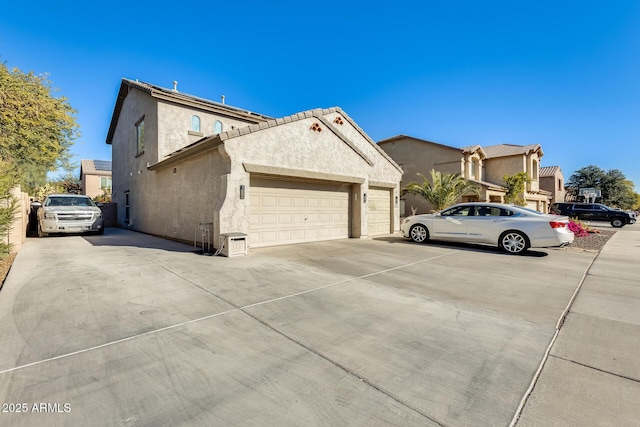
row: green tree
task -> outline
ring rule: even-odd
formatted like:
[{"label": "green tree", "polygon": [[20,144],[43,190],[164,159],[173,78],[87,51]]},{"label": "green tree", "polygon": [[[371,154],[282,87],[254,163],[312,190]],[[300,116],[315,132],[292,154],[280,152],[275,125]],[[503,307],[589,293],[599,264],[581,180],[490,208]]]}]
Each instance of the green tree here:
[{"label": "green tree", "polygon": [[33,193],[34,199],[42,202],[48,195],[56,193],[61,193],[62,191],[57,185],[50,183],[46,183],[45,185],[37,187]]},{"label": "green tree", "polygon": [[54,97],[50,82],[46,76],[36,76],[34,72],[24,73],[16,68],[10,71],[5,64],[0,64],[0,157],[10,164],[12,175],[17,177],[23,191],[32,192],[36,187],[45,183],[47,173],[69,163],[71,144],[79,136],[77,124],[74,117],[75,111],[64,97]]},{"label": "green tree", "polygon": [[71,173],[68,173],[52,183],[52,184],[60,188],[62,193],[75,194],[82,194],[82,185],[81,180],[77,178]]},{"label": "green tree", "polygon": [[419,196],[425,199],[435,210],[439,211],[451,205],[456,203],[459,198],[464,195],[471,194],[477,195],[479,191],[477,185],[464,178],[458,173],[442,173],[433,169],[430,172],[431,178],[431,182],[421,173],[416,174],[422,178],[423,183],[412,182],[406,185],[403,190],[403,194],[410,194]]},{"label": "green tree", "polygon": [[572,174],[566,184],[568,190],[574,197],[578,197],[579,189],[584,188],[594,188],[601,191],[601,197],[598,202],[608,205],[619,207],[625,209],[629,209],[633,207],[635,200],[634,183],[626,179],[624,173],[617,169],[612,169],[605,171],[599,167],[594,165],[590,165],[580,169]]},{"label": "green tree", "polygon": [[512,176],[504,175],[503,178],[507,191],[504,197],[505,203],[509,203],[517,205],[524,206],[525,202],[523,197],[525,188],[525,184],[530,181],[525,172],[520,172]]}]

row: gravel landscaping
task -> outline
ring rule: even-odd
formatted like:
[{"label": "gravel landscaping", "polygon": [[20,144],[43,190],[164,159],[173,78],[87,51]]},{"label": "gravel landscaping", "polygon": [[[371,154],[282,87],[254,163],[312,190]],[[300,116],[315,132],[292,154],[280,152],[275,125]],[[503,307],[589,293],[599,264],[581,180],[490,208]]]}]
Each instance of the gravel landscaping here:
[{"label": "gravel landscaping", "polygon": [[10,254],[3,256],[0,260],[0,289],[1,289],[7,275],[15,258],[16,254]]},{"label": "gravel landscaping", "polygon": [[585,237],[575,237],[574,242],[570,245],[566,247],[567,249],[572,250],[572,249],[577,250],[592,251],[596,252],[600,250],[605,244],[616,232],[615,230],[600,230],[595,233],[589,233],[589,235]]}]

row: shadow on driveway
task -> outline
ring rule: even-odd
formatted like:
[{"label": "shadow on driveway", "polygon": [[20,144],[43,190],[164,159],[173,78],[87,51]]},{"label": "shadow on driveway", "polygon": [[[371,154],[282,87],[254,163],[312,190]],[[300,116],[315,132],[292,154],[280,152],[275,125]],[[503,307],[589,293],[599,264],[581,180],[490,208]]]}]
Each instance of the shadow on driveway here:
[{"label": "shadow on driveway", "polygon": [[[370,240],[381,241],[394,244],[415,245],[425,245],[442,248],[454,248],[472,252],[495,253],[496,255],[509,256],[515,256],[510,254],[506,253],[496,246],[477,244],[431,240],[426,243],[419,244],[405,238],[396,236],[384,236],[380,237],[375,237]],[[548,253],[536,250],[528,250],[519,256],[525,257],[544,257],[548,256]]]}]

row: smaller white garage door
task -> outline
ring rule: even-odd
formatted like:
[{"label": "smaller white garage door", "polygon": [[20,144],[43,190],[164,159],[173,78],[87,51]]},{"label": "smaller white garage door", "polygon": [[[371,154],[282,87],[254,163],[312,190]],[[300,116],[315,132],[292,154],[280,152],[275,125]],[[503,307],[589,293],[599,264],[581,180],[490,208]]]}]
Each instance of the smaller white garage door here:
[{"label": "smaller white garage door", "polygon": [[529,208],[536,210],[538,209],[537,202],[535,201],[527,201],[526,206]]},{"label": "smaller white garage door", "polygon": [[344,238],[349,238],[349,208],[350,184],[325,184],[252,178],[250,198],[250,247],[258,247]]},{"label": "smaller white garage door", "polygon": [[368,199],[367,203],[368,207],[368,235],[371,236],[385,234],[389,234],[391,231],[391,216],[392,212],[391,205],[391,190],[387,188],[380,188],[370,187],[368,191]]}]

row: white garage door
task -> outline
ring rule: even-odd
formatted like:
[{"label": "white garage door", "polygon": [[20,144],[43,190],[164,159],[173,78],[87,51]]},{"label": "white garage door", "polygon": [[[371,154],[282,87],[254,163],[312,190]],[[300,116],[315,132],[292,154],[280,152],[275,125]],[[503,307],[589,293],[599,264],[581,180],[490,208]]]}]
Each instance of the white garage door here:
[{"label": "white garage door", "polygon": [[368,193],[368,235],[371,236],[385,234],[389,234],[391,231],[391,190],[387,188],[380,188],[370,187]]},{"label": "white garage door", "polygon": [[333,185],[260,179],[251,179],[250,204],[250,230],[249,243],[251,247],[257,247],[316,241],[345,238],[349,238],[349,199],[351,186],[338,184]]},{"label": "white garage door", "polygon": [[526,206],[529,208],[536,210],[538,209],[536,201],[527,201]]}]

